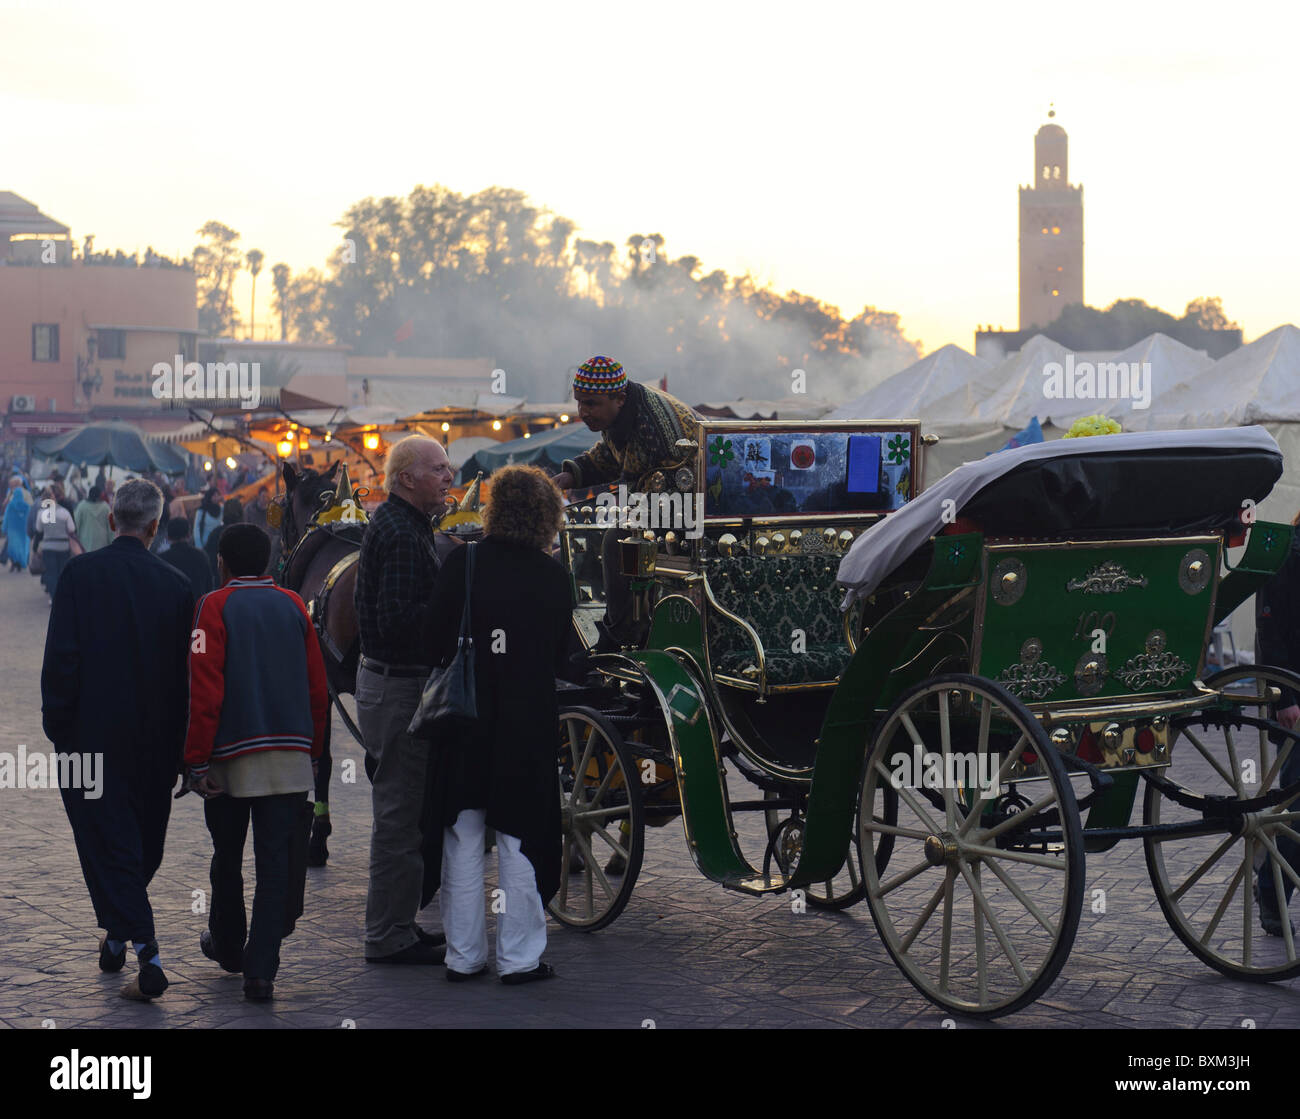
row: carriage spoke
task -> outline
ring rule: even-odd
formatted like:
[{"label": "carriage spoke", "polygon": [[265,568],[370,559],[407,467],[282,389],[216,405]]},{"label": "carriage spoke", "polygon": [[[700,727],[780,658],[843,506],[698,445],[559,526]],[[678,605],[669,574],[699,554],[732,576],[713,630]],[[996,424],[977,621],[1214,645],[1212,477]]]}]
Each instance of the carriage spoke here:
[{"label": "carriage spoke", "polygon": [[1057,802],[1057,793],[1053,790],[1027,807],[981,833],[981,840],[989,840],[1020,824],[1036,815],[1049,805]]},{"label": "carriage spoke", "polygon": [[1245,843],[1245,852],[1242,868],[1245,872],[1242,878],[1243,904],[1243,962],[1245,966],[1250,967],[1253,943],[1251,918],[1253,906],[1253,895],[1252,884],[1254,847],[1251,836],[1247,836]]},{"label": "carriage spoke", "polygon": [[[1196,869],[1179,887],[1170,894],[1170,899],[1176,901],[1209,870],[1236,841],[1238,837],[1230,834]],[[1165,838],[1177,838],[1175,837],[1161,837]]]},{"label": "carriage spoke", "polygon": [[597,733],[597,729],[593,724],[588,733],[586,741],[584,745],[584,750],[576,771],[585,784],[587,770],[591,759],[593,746]]},{"label": "carriage spoke", "polygon": [[616,773],[620,771],[620,767],[616,763],[608,765],[604,776],[592,796],[587,802],[587,806],[593,806],[600,803],[608,789],[611,781]]},{"label": "carriage spoke", "polygon": [[943,886],[944,894],[944,913],[941,948],[940,987],[941,992],[948,993],[951,949],[952,918],[955,875],[950,867],[946,872]]},{"label": "carriage spoke", "polygon": [[989,847],[979,844],[965,843],[962,848],[963,852],[986,858],[990,857],[1004,859],[1015,862],[1029,863],[1059,870],[1065,870],[1065,864],[1059,857],[1043,855],[1030,852],[1017,851],[1009,849]]},{"label": "carriage spoke", "polygon": [[922,830],[904,828],[878,821],[873,817],[871,822],[866,825],[867,830],[880,833],[925,841],[930,833]]},{"label": "carriage spoke", "polygon": [[[896,791],[912,810],[933,833],[941,830],[930,815],[921,805],[908,787],[900,786]],[[885,776],[886,780],[890,780],[891,776],[880,762],[876,762],[877,769]]]},{"label": "carriage spoke", "polygon": [[965,866],[961,865],[961,870],[968,886],[972,891],[972,904],[975,929],[977,987],[979,1003],[984,1004],[987,1000],[987,963],[983,916],[981,910],[978,897],[975,893]]},{"label": "carriage spoke", "polygon": [[612,849],[612,850],[625,859],[630,855],[628,848],[621,843],[615,841],[606,830],[606,829],[597,825],[593,825],[592,829],[592,833],[600,836]]},{"label": "carriage spoke", "polygon": [[1236,789],[1236,785],[1233,776],[1227,772],[1208,749],[1191,730],[1189,727],[1183,727],[1182,732],[1208,763],[1217,771],[1229,788]]},{"label": "carriage spoke", "polygon": [[978,910],[982,910],[994,935],[1021,983],[1028,985],[1029,976],[1000,924],[996,919],[979,884],[978,877],[978,863],[969,867],[964,863],[958,863],[962,873],[971,891]]},{"label": "carriage spoke", "polygon": [[1284,890],[1282,868],[1290,869],[1272,843],[1261,835],[1261,840],[1270,851],[1272,856],[1270,862],[1271,875],[1274,887],[1274,896],[1277,902],[1288,962],[1295,962],[1296,958],[1294,938],[1288,912],[1284,904],[1286,896]]},{"label": "carriage spoke", "polygon": [[944,778],[942,782],[946,828],[950,832],[956,828],[954,798],[955,794],[948,776],[950,770],[949,761],[952,752],[951,739],[951,717],[949,703],[949,692],[945,690],[938,694],[941,763],[943,767]]},{"label": "carriage spoke", "polygon": [[[1274,869],[1280,869],[1280,873],[1285,873],[1292,883],[1293,887],[1300,886],[1300,878],[1287,860],[1282,856],[1274,843],[1261,832],[1256,838],[1265,846],[1272,857]],[[1279,890],[1277,896],[1280,900],[1285,897]]]},{"label": "carriage spoke", "polygon": [[[1280,749],[1277,757],[1266,769],[1265,774],[1261,781],[1261,792],[1266,792],[1272,787],[1272,783],[1278,772],[1284,764],[1296,740],[1288,736],[1288,739]],[[1261,757],[1261,769],[1265,768],[1266,760]],[[1266,742],[1268,736],[1260,729]]]},{"label": "carriage spoke", "polygon": [[885,882],[880,883],[875,896],[882,897],[916,877],[933,865],[927,860],[922,860],[921,862]]},{"label": "carriage spoke", "polygon": [[1241,766],[1238,759],[1232,734],[1232,728],[1225,724],[1223,730],[1233,779],[1231,783],[1239,798],[1245,799],[1245,793],[1241,773]]},{"label": "carriage spoke", "polygon": [[937,887],[921,913],[905,935],[899,941],[900,951],[906,953],[917,936],[937,907],[947,888],[947,875],[945,880]]},{"label": "carriage spoke", "polygon": [[630,815],[630,808],[627,804],[598,809],[585,809],[573,814],[574,820],[603,820],[612,817],[626,817]]},{"label": "carriage spoke", "polygon": [[1212,918],[1210,923],[1200,938],[1200,944],[1205,945],[1216,930],[1229,904],[1244,870],[1245,862],[1237,868],[1228,885],[1223,897]]},{"label": "carriage spoke", "polygon": [[590,845],[580,833],[575,832],[574,836],[586,865],[586,888],[588,905],[592,907],[593,903],[592,877],[596,879],[607,896],[612,899],[615,893],[600,867],[597,864]]},{"label": "carriage spoke", "polygon": [[1021,890],[992,857],[984,856],[984,861],[990,869],[1011,892],[1024,907],[1032,914],[1042,927],[1050,933],[1055,933],[1055,928],[1042,913],[1034,902]]},{"label": "carriage spoke", "polygon": [[1023,732],[1015,744],[1005,757],[999,769],[995,780],[989,790],[982,790],[975,800],[969,813],[957,833],[959,838],[965,836],[973,824],[980,818],[982,805],[994,797],[993,788],[1001,788],[1007,778],[1012,767],[1019,759],[1027,742],[1027,737]]}]

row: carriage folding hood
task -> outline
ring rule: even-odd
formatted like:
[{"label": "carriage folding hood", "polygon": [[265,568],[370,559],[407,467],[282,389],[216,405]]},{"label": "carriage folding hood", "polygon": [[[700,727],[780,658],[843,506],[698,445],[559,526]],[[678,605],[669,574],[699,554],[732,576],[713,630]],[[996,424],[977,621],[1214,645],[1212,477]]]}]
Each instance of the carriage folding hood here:
[{"label": "carriage folding hood", "polygon": [[[841,607],[846,609],[856,600],[870,595],[890,573],[951,522],[987,487],[1024,465],[1060,459],[1103,454],[1155,452],[1213,455],[1234,452],[1256,452],[1262,459],[1275,460],[1280,474],[1281,453],[1277,444],[1262,426],[1239,428],[1129,433],[1056,441],[998,452],[983,460],[964,464],[899,510],[862,533],[841,560],[836,582],[847,590]],[[1139,497],[1149,505],[1154,501],[1151,494],[1144,491]],[[1276,473],[1256,500],[1262,500],[1276,477]],[[1206,515],[1215,512],[1207,504]]]}]

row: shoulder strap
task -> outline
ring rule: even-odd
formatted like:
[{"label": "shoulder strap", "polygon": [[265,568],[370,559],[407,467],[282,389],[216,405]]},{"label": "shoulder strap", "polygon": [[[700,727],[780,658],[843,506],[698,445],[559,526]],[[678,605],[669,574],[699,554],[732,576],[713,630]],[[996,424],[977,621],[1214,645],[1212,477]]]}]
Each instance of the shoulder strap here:
[{"label": "shoulder strap", "polygon": [[463,643],[472,643],[471,608],[471,603],[474,567],[475,561],[475,542],[466,543],[466,577],[464,599],[464,605],[461,623],[460,637]]}]

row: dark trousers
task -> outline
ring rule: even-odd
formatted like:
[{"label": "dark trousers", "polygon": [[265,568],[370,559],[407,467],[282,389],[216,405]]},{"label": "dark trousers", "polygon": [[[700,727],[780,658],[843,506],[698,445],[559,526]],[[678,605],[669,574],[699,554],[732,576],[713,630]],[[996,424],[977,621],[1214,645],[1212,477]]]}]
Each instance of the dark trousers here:
[{"label": "dark trousers", "polygon": [[[279,948],[285,932],[290,870],[290,838],[304,793],[251,798],[217,797],[204,802],[205,818],[214,846],[210,872],[212,891],[209,925],[217,955],[224,960],[239,959],[241,951],[245,978],[274,980],[279,964]],[[251,816],[256,878],[251,927],[246,924],[242,869],[243,852]]]},{"label": "dark trousers", "polygon": [[154,918],[146,890],[162,861],[165,837],[171,802],[171,782],[156,780],[147,785],[132,784],[117,779],[116,775],[106,771],[102,795],[97,799],[84,799],[82,789],[61,789],[62,799],[72,828],[78,856],[98,922],[112,940],[133,941],[139,946],[155,940]]}]

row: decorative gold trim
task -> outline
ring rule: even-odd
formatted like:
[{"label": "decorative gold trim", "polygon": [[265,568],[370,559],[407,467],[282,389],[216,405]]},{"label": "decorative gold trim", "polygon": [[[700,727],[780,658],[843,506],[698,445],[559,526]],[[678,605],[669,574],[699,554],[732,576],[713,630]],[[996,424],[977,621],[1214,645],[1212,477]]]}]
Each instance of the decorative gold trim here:
[{"label": "decorative gold trim", "polygon": [[1106,560],[1096,567],[1081,579],[1072,579],[1067,582],[1066,591],[1071,592],[1080,590],[1085,594],[1108,594],[1119,593],[1130,587],[1145,587],[1149,584],[1145,575],[1132,576],[1117,560]]},{"label": "decorative gold trim", "polygon": [[1006,666],[995,680],[1019,699],[1040,700],[1044,699],[1063,684],[1067,678],[1056,667],[1046,661],[1037,660],[1030,662],[1024,662]]},{"label": "decorative gold trim", "polygon": [[1143,653],[1129,659],[1114,675],[1123,681],[1127,687],[1137,690],[1143,690],[1153,687],[1170,687],[1175,680],[1188,672],[1192,667],[1171,651]]}]

